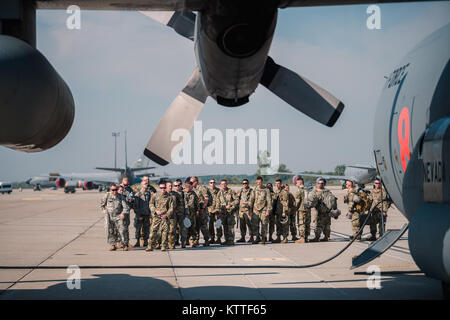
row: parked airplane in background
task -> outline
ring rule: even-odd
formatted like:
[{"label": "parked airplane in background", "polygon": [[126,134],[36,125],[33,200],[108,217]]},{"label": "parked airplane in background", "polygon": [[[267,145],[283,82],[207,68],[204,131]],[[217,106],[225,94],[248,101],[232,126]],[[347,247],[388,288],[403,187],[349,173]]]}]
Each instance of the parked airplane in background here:
[{"label": "parked airplane in background", "polygon": [[321,177],[327,180],[341,180],[345,182],[347,180],[351,180],[362,187],[364,187],[365,184],[373,182],[376,177],[378,173],[376,168],[369,166],[349,165],[345,167],[344,175],[340,176],[336,175],[311,174],[302,172],[298,174],[304,176],[317,177]]}]

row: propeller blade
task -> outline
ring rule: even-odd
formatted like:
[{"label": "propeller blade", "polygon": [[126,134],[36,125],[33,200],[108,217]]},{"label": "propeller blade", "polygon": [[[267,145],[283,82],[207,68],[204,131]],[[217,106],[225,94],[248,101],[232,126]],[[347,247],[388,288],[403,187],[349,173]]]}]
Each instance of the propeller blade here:
[{"label": "propeller blade", "polygon": [[307,79],[286,68],[275,63],[272,58],[267,57],[265,68],[263,75],[260,82],[263,85],[276,95],[296,109],[300,111],[315,120],[329,127],[333,126],[339,117],[344,107],[343,103],[324,89]]},{"label": "propeller blade", "polygon": [[165,11],[140,11],[141,13],[162,24],[168,26],[172,28],[179,34],[186,38],[190,39],[192,41],[194,40],[194,36],[195,22],[196,17],[195,13],[191,12]]},{"label": "propeller blade", "polygon": [[200,113],[206,101],[208,94],[203,84],[199,70],[196,68],[184,88],[174,100],[164,115],[150,139],[143,154],[158,164],[163,166],[171,162],[171,156],[173,148],[177,145],[181,148],[181,143],[172,140],[172,133],[177,129],[184,129],[189,132],[193,126],[195,121]]}]

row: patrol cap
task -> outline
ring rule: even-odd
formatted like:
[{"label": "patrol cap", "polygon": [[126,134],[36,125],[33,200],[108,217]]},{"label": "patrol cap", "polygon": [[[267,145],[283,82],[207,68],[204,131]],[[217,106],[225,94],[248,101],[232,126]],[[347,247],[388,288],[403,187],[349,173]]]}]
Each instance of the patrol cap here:
[{"label": "patrol cap", "polygon": [[326,179],[325,179],[321,177],[320,177],[316,179],[316,183],[317,183],[321,180],[323,180],[325,185],[326,183]]},{"label": "patrol cap", "polygon": [[190,182],[191,177],[187,177],[185,180],[185,184],[187,182]]}]

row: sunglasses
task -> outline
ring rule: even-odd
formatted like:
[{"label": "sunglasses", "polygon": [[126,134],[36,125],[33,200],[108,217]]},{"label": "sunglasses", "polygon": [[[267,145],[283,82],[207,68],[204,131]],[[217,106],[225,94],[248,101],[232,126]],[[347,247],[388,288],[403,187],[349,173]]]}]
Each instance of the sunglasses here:
[{"label": "sunglasses", "polygon": [[174,187],[180,187],[182,185],[180,184],[175,184]]},{"label": "sunglasses", "polygon": [[244,185],[248,185],[248,182],[243,182]]},{"label": "sunglasses", "polygon": [[215,184],[217,182],[209,182],[209,184]]},{"label": "sunglasses", "polygon": [[119,190],[117,189],[111,189],[112,192],[115,191]]},{"label": "sunglasses", "polygon": [[159,187],[159,189],[166,189],[166,187]]},{"label": "sunglasses", "polygon": [[379,182],[375,182],[374,184],[381,184]]}]

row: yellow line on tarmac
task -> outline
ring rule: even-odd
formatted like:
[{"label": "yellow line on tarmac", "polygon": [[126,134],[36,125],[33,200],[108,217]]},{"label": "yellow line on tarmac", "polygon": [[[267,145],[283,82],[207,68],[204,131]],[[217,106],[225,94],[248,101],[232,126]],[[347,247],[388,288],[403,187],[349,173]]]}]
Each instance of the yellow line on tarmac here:
[{"label": "yellow line on tarmac", "polygon": [[23,201],[29,201],[44,200],[40,197],[34,197],[30,198],[22,198]]}]

